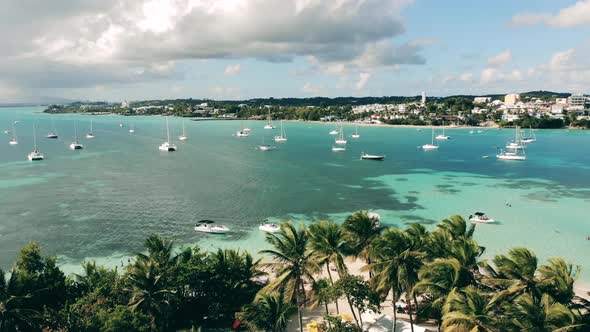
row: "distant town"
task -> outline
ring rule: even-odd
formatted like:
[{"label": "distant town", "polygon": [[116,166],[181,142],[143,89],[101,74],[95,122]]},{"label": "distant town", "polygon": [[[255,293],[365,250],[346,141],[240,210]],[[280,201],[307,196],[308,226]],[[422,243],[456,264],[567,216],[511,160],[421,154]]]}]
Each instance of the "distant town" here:
[{"label": "distant town", "polygon": [[575,94],[544,91],[533,91],[519,94],[472,96],[427,97],[426,93],[412,97],[391,97],[289,98],[278,98],[254,99],[242,101],[224,101],[188,99],[138,101],[117,103],[101,102],[78,102],[62,105],[50,105],[44,112],[54,113],[120,114],[129,116],[140,115],[167,115],[189,117],[204,119],[248,119],[261,120],[269,117],[273,120],[334,121],[350,121],[371,124],[410,125],[431,125],[501,127],[517,126],[537,128],[561,128],[565,127],[585,129],[590,129],[590,96]]}]

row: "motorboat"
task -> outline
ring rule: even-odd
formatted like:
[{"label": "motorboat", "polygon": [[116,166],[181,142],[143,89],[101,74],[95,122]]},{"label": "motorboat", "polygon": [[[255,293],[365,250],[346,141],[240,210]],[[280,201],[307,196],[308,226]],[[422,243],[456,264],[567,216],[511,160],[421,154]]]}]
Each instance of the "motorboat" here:
[{"label": "motorboat", "polygon": [[341,152],[346,151],[346,148],[345,147],[333,146],[332,149],[333,152]]},{"label": "motorboat", "polygon": [[275,223],[272,223],[265,221],[258,227],[259,230],[268,233],[275,233],[279,231],[281,229],[279,225]]},{"label": "motorboat", "polygon": [[360,158],[366,160],[384,160],[385,156],[386,155],[374,155],[366,153],[362,153]]},{"label": "motorboat", "polygon": [[207,233],[220,234],[224,234],[230,231],[230,229],[226,226],[220,224],[216,224],[214,221],[208,220],[201,220],[194,226],[194,230],[198,232]]},{"label": "motorboat", "polygon": [[160,151],[168,152],[175,151],[177,150],[177,146],[174,144],[170,143],[170,134],[169,130],[168,117],[166,117],[166,124],[167,136],[167,140],[160,145],[159,148]]},{"label": "motorboat", "polygon": [[491,223],[495,222],[495,220],[488,217],[482,212],[475,212],[474,215],[470,215],[469,218],[469,220],[473,223]]}]

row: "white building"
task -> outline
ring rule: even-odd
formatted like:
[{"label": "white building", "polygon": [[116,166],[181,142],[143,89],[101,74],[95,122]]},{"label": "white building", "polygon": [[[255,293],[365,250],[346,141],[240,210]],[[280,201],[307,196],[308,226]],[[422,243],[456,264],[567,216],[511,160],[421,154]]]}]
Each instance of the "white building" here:
[{"label": "white building", "polygon": [[567,105],[567,98],[556,98],[555,103],[558,104],[563,105]]},{"label": "white building", "polygon": [[492,97],[475,97],[473,102],[476,103],[487,103],[491,102]]},{"label": "white building", "polygon": [[504,104],[507,105],[513,105],[517,103],[520,99],[520,95],[518,94],[509,94],[505,96],[504,100]]},{"label": "white building", "polygon": [[421,106],[424,107],[426,102],[426,95],[425,91],[422,91],[421,98]]},{"label": "white building", "polygon": [[577,110],[584,109],[586,98],[582,95],[572,95],[567,99],[568,109],[574,110]]}]

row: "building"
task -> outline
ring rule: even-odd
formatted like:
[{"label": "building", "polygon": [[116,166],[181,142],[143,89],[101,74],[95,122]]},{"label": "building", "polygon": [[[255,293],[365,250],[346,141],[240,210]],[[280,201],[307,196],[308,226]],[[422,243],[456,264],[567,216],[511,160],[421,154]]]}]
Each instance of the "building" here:
[{"label": "building", "polygon": [[491,102],[492,98],[490,97],[475,97],[473,102],[476,103],[487,103]]},{"label": "building", "polygon": [[583,95],[579,94],[581,95],[571,95],[567,100],[568,109],[573,110],[579,110],[584,109],[586,99]]},{"label": "building", "polygon": [[504,104],[507,105],[515,105],[520,99],[520,95],[518,94],[507,94],[504,99]]},{"label": "building", "polygon": [[567,98],[556,98],[555,103],[561,105],[567,105]]},{"label": "building", "polygon": [[126,100],[121,103],[121,108],[129,108],[129,102]]},{"label": "building", "polygon": [[426,96],[425,91],[422,91],[421,98],[421,106],[424,107],[426,102]]}]

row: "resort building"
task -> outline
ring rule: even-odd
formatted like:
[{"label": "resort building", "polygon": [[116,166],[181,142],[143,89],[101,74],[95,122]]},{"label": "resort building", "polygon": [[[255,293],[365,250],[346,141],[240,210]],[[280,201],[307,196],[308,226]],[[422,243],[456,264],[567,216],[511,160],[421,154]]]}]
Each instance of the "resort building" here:
[{"label": "resort building", "polygon": [[581,95],[571,95],[567,100],[568,109],[573,110],[579,110],[584,109],[585,104],[586,100],[585,96],[580,94]]},{"label": "resort building", "polygon": [[509,94],[505,96],[504,100],[504,104],[507,105],[515,105],[520,99],[520,95],[518,94]]},{"label": "resort building", "polygon": [[492,97],[475,97],[473,101],[475,103],[487,103],[491,102]]}]

